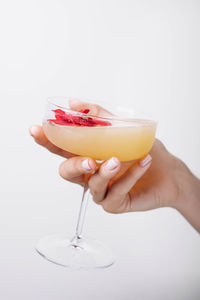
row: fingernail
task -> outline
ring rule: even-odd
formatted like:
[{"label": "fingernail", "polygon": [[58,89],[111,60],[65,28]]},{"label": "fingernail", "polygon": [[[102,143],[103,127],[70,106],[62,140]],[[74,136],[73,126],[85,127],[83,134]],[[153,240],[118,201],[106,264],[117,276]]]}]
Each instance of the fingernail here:
[{"label": "fingernail", "polygon": [[91,171],[92,168],[91,167],[89,164],[89,160],[87,159],[86,159],[82,161],[82,165],[83,169],[85,169],[87,171]]},{"label": "fingernail", "polygon": [[38,128],[35,126],[31,126],[29,130],[30,135],[33,136],[37,135],[38,131]]},{"label": "fingernail", "polygon": [[142,167],[144,167],[149,164],[152,160],[151,154],[150,156],[149,154],[144,158],[140,161],[141,168]]},{"label": "fingernail", "polygon": [[119,164],[118,160],[114,157],[109,160],[108,161],[106,165],[106,168],[111,171],[115,169]]}]

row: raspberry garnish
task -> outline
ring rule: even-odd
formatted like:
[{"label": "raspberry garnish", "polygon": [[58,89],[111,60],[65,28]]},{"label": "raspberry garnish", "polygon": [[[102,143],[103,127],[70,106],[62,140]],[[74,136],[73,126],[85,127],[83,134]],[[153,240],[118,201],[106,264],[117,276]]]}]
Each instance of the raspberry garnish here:
[{"label": "raspberry garnish", "polygon": [[90,110],[88,109],[81,109],[83,110],[79,110],[79,112],[87,114],[87,112],[88,114]]},{"label": "raspberry garnish", "polygon": [[[53,110],[54,114],[55,112],[55,119],[48,119],[48,120],[51,124],[55,124],[69,126],[78,126],[82,127],[84,126],[88,127],[101,126],[110,126],[111,124],[110,122],[101,120],[95,119],[91,117],[85,116],[75,115],[68,113],[67,113],[60,109]],[[88,109],[84,109],[79,111],[81,113],[88,114],[90,110]]]}]

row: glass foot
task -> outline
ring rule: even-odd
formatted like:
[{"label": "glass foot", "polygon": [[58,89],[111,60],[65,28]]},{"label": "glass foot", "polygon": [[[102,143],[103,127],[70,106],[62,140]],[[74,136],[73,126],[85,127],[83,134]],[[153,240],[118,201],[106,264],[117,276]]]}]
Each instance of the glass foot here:
[{"label": "glass foot", "polygon": [[115,260],[110,250],[106,247],[100,242],[94,239],[86,237],[76,238],[71,239],[67,238],[64,234],[58,234],[54,235],[48,236],[39,240],[36,246],[37,252],[46,259],[56,264],[66,267],[77,269],[82,269],[105,268],[111,266]]}]

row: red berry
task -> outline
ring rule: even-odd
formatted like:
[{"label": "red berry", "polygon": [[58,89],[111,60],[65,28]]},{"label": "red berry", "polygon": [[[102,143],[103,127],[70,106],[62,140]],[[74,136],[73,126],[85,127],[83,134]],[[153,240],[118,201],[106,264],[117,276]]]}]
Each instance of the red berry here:
[{"label": "red berry", "polygon": [[[67,113],[61,110],[61,109],[57,109],[52,111],[55,113],[55,119],[51,119],[47,120],[52,124],[54,123],[55,124],[69,126],[85,126],[90,127],[99,126],[110,126],[111,124],[110,122],[101,120],[95,119],[91,117],[84,117]],[[86,114],[90,111],[89,109],[85,109],[80,111],[78,111]]]}]

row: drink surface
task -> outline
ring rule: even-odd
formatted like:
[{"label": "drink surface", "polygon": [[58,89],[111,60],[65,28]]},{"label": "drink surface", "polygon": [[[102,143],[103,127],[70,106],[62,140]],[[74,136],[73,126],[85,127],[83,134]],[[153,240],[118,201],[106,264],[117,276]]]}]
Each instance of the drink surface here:
[{"label": "drink surface", "polygon": [[50,123],[46,120],[43,124],[44,133],[51,142],[60,148],[77,155],[90,157],[99,160],[106,160],[114,156],[118,158],[122,161],[129,161],[142,158],[149,152],[153,144],[155,137],[156,123],[143,120],[142,122],[129,123],[124,126],[106,126],[88,127],[64,126]]}]

